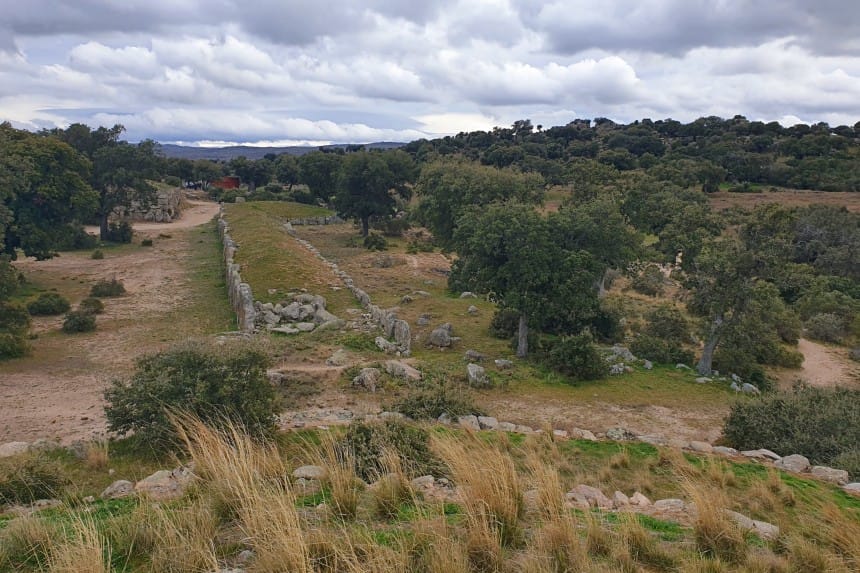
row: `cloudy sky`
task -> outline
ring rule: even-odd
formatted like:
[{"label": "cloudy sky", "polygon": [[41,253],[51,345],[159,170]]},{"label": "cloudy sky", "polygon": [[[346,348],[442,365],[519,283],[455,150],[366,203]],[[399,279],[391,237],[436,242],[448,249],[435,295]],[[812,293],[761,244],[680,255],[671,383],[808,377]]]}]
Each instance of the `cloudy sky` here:
[{"label": "cloudy sky", "polygon": [[608,117],[620,122],[671,117],[685,121],[708,115],[810,123],[853,124],[860,119],[860,0],[73,0],[0,0],[0,119],[31,130],[83,121],[91,125],[125,124],[128,138],[190,143],[237,142],[305,143],[399,141],[505,125],[523,117],[546,126],[564,124],[575,118]]}]

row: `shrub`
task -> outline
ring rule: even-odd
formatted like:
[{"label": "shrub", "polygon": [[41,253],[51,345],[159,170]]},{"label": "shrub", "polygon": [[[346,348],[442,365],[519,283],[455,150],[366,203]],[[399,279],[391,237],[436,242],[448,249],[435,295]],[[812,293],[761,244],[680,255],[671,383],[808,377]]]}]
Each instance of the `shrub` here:
[{"label": "shrub", "polygon": [[80,310],[76,310],[66,314],[62,327],[62,331],[69,334],[74,333],[90,332],[96,330],[96,320],[94,315]]},{"label": "shrub", "polygon": [[797,386],[791,392],[770,394],[751,401],[738,402],[733,406],[724,426],[724,435],[731,445],[740,449],[768,448],[784,455],[798,453],[807,456],[813,463],[828,465],[845,456],[842,461],[856,459],[857,445],[860,441],[860,426],[855,422],[860,416],[860,390],[844,388],[827,389]]},{"label": "shrub", "polygon": [[388,249],[388,244],[386,240],[382,235],[375,233],[370,233],[364,238],[363,243],[364,248],[373,251],[380,251]]},{"label": "shrub", "polygon": [[389,217],[374,223],[373,228],[381,231],[384,236],[389,237],[401,237],[410,227],[410,223],[406,217]]},{"label": "shrub", "polygon": [[106,239],[111,242],[127,244],[127,243],[131,243],[133,236],[133,229],[130,223],[126,221],[122,221],[118,223],[110,223],[108,227],[108,231]]},{"label": "shrub", "polygon": [[97,298],[89,297],[84,299],[79,303],[78,307],[78,311],[83,312],[89,314],[101,314],[104,310],[104,303]]},{"label": "shrub", "polygon": [[116,297],[121,296],[126,293],[123,283],[114,278],[109,280],[102,280],[93,285],[90,293],[91,297]]},{"label": "shrub", "polygon": [[30,348],[24,336],[5,332],[0,332],[0,360],[20,357],[25,356],[29,353]]},{"label": "shrub", "polygon": [[57,293],[50,292],[40,294],[37,299],[28,303],[27,308],[28,312],[34,316],[45,316],[62,314],[69,311],[71,305],[68,300]]},{"label": "shrub", "polygon": [[164,183],[173,187],[182,187],[182,181],[180,177],[173,175],[169,175],[164,178]]},{"label": "shrub", "polygon": [[834,467],[848,471],[854,480],[860,479],[860,448],[854,448],[854,449],[841,453],[833,458],[829,463]]},{"label": "shrub", "polygon": [[694,356],[693,352],[683,348],[676,342],[669,341],[646,334],[643,334],[636,337],[629,346],[632,353],[641,358],[649,360],[656,363],[665,364],[674,364],[678,363],[691,364],[694,360]]},{"label": "shrub", "polygon": [[403,470],[408,476],[413,477],[430,474],[437,476],[442,475],[444,467],[440,460],[431,452],[429,445],[429,437],[426,430],[415,425],[400,421],[389,421],[382,423],[359,423],[350,425],[343,439],[342,445],[353,454],[358,476],[367,481],[372,481],[385,471],[383,454],[387,451],[397,452],[404,465]]},{"label": "shrub", "polygon": [[825,342],[837,343],[841,341],[845,333],[845,322],[843,318],[833,313],[819,313],[810,317],[805,324],[807,337]]},{"label": "shrub", "polygon": [[19,305],[0,301],[0,359],[14,358],[26,355],[30,349],[26,341],[26,337],[31,321],[30,316],[26,309]]},{"label": "shrub", "polygon": [[389,406],[390,410],[401,413],[415,420],[436,420],[443,413],[455,418],[462,415],[483,413],[473,401],[468,391],[445,380],[436,381],[429,377],[403,397]]},{"label": "shrub", "polygon": [[850,358],[855,361],[860,362],[860,347],[855,347],[853,348],[852,348],[849,354]]},{"label": "shrub", "polygon": [[146,238],[142,240],[141,241],[141,246],[149,247],[153,246],[153,240],[150,238]]},{"label": "shrub", "polygon": [[514,310],[502,308],[496,311],[490,323],[490,333],[493,337],[501,339],[509,339],[517,333],[520,313]]},{"label": "shrub", "polygon": [[180,410],[198,417],[205,423],[221,428],[228,422],[239,425],[254,437],[270,435],[279,406],[275,390],[266,377],[266,369],[270,362],[268,356],[255,345],[244,344],[228,348],[197,342],[179,344],[160,353],[145,356],[137,361],[135,373],[128,380],[114,380],[105,394],[107,403],[105,410],[109,429],[122,435],[134,432],[136,436],[156,447],[169,446],[175,437],[175,430],[169,419],[168,409]]},{"label": "shrub", "polygon": [[644,330],[645,334],[667,341],[671,341],[682,343],[689,339],[689,325],[686,319],[676,307],[664,304],[657,307],[647,313],[645,317],[648,323]]},{"label": "shrub", "polygon": [[31,503],[39,499],[55,498],[60,494],[63,487],[67,482],[63,477],[62,470],[58,464],[40,455],[25,454],[25,455],[0,460],[0,505],[17,503],[22,504]]},{"label": "shrub", "polygon": [[104,252],[99,249],[95,249],[91,254],[91,259],[96,260],[100,260],[104,259]]},{"label": "shrub", "polygon": [[648,264],[632,281],[631,286],[637,292],[650,296],[655,296],[662,295],[664,290],[665,278],[662,272],[658,266],[653,264]]},{"label": "shrub", "polygon": [[562,337],[556,340],[544,342],[545,362],[552,369],[576,380],[592,380],[604,378],[608,372],[607,363],[600,354],[590,334],[585,333],[579,335]]}]

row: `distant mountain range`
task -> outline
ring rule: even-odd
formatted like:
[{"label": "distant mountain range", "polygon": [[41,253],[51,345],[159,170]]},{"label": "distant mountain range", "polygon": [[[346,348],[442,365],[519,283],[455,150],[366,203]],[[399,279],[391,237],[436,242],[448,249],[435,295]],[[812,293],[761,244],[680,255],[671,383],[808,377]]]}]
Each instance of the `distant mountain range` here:
[{"label": "distant mountain range", "polygon": [[223,160],[227,161],[241,156],[254,160],[262,158],[268,154],[280,154],[303,155],[318,150],[346,149],[358,146],[368,149],[396,149],[406,144],[397,142],[376,142],[367,144],[338,144],[322,146],[257,147],[251,146],[207,147],[195,147],[170,144],[161,144],[161,150],[167,158]]}]

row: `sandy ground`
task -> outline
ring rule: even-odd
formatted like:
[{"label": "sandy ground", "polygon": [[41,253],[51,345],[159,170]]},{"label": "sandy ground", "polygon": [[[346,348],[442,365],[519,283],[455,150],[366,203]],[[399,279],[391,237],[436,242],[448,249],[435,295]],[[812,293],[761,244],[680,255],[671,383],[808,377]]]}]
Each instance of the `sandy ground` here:
[{"label": "sandy ground", "polygon": [[[211,220],[219,212],[219,204],[209,201],[203,201],[187,200],[186,202],[189,206],[182,210],[181,218],[168,223],[140,222],[133,223],[133,227],[135,231],[153,231],[166,232],[198,226]],[[94,234],[98,234],[99,230],[98,226],[86,226],[85,229],[88,233]]]},{"label": "sandy ground", "polygon": [[783,386],[789,386],[796,380],[801,379],[811,386],[822,387],[830,387],[840,385],[860,385],[860,364],[851,361],[847,355],[847,348],[831,347],[802,338],[798,341],[798,349],[804,356],[804,361],[801,369],[780,371],[777,376]]},{"label": "sandy ground", "polygon": [[190,293],[188,269],[185,263],[190,252],[188,228],[210,221],[219,208],[215,203],[196,203],[183,214],[183,218],[172,223],[135,225],[136,230],[172,234],[170,239],[157,240],[152,248],[107,253],[103,260],[92,260],[87,253],[66,253],[47,261],[24,260],[14,263],[35,284],[55,287],[75,304],[85,297],[90,285],[98,280],[114,277],[124,282],[128,295],[118,298],[105,300],[106,312],[98,317],[97,332],[70,336],[59,333],[62,317],[35,318],[33,328],[38,337],[33,343],[33,354],[28,358],[0,363],[0,442],[52,438],[66,443],[104,431],[103,392],[111,379],[129,371],[136,356],[184,335],[188,328],[174,328],[171,324],[177,309],[187,302]]}]

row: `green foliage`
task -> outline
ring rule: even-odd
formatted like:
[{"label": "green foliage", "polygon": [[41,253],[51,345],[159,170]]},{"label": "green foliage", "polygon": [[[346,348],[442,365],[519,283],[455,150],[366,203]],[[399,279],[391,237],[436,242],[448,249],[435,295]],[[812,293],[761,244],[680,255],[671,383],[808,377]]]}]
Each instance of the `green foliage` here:
[{"label": "green foliage", "polygon": [[98,249],[95,249],[91,254],[91,259],[96,260],[100,260],[104,259],[104,254],[102,250]]},{"label": "green foliage", "polygon": [[416,420],[435,420],[443,414],[456,418],[457,416],[472,414],[478,415],[484,412],[477,406],[469,392],[461,386],[442,378],[436,378],[432,376],[425,376],[425,378],[414,386],[403,396],[389,406],[390,410],[398,412]]},{"label": "green foliage", "polygon": [[429,474],[439,476],[444,474],[444,465],[430,450],[428,432],[421,427],[401,421],[388,421],[383,423],[356,423],[350,425],[342,443],[354,456],[358,476],[368,482],[374,481],[384,470],[380,463],[380,458],[385,450],[392,450],[398,453],[404,466],[405,473],[411,478]]},{"label": "green foliage", "polygon": [[104,312],[104,303],[100,299],[93,297],[87,297],[78,304],[78,311],[90,314],[100,314]]},{"label": "green foliage", "polygon": [[504,308],[499,308],[494,314],[490,324],[490,333],[493,337],[505,340],[509,339],[515,335],[517,331],[520,313],[515,310]]},{"label": "green foliage", "polygon": [[131,224],[126,221],[121,221],[119,222],[113,222],[108,225],[107,234],[103,237],[103,240],[117,243],[126,244],[131,243],[133,236],[133,229]]},{"label": "green foliage", "polygon": [[410,228],[410,224],[408,218],[401,216],[397,217],[387,217],[374,221],[372,227],[375,229],[380,231],[385,237],[401,237]]},{"label": "green foliage", "polygon": [[[25,356],[29,351],[29,346],[26,339],[30,324],[30,314],[23,306],[5,301],[0,296],[0,360]],[[0,260],[0,272],[3,264]]]},{"label": "green foliage", "polygon": [[25,454],[4,459],[0,459],[0,506],[7,504],[28,504],[40,499],[58,498],[67,482],[60,465],[40,454]]},{"label": "green foliage", "polygon": [[846,333],[846,325],[843,317],[833,313],[817,313],[809,318],[805,323],[806,334],[810,338],[824,342],[837,343],[841,342]]},{"label": "green foliage", "polygon": [[28,312],[33,316],[48,316],[61,314],[67,312],[70,308],[70,304],[68,300],[57,293],[50,292],[40,294],[38,298],[28,303],[27,308]]},{"label": "green foliage", "polygon": [[829,463],[834,467],[848,471],[854,480],[860,479],[860,448],[855,447],[855,448],[841,453],[833,458]]},{"label": "green foliage", "polygon": [[546,339],[542,340],[541,359],[550,368],[575,380],[593,380],[605,378],[608,373],[608,366],[605,360],[596,347],[590,334],[585,333],[578,335],[561,337],[557,339]]},{"label": "green foliage", "polygon": [[690,364],[694,361],[694,355],[692,351],[684,349],[679,343],[675,341],[667,340],[646,334],[639,334],[630,344],[630,349],[633,354],[640,358],[649,360],[655,363],[666,364],[675,364],[679,363]]},{"label": "green foliage", "polygon": [[178,176],[170,175],[164,178],[164,183],[170,186],[175,187],[182,187],[182,181]]},{"label": "green foliage", "polygon": [[96,330],[96,319],[94,314],[80,310],[76,310],[67,313],[64,319],[62,327],[62,331],[67,334],[89,332]]},{"label": "green foliage", "polygon": [[125,380],[114,380],[105,394],[107,403],[105,410],[109,429],[123,436],[132,432],[144,442],[156,448],[168,446],[175,436],[173,427],[168,417],[168,410],[180,411],[195,415],[208,424],[220,427],[227,421],[238,423],[254,436],[270,435],[279,405],[273,386],[269,382],[265,371],[271,359],[260,349],[250,344],[244,344],[226,347],[198,342],[191,342],[177,345],[161,352],[139,358],[132,376]]},{"label": "green foliage", "polygon": [[149,247],[153,246],[153,240],[150,238],[146,238],[141,241],[141,246]]},{"label": "green foliage", "polygon": [[126,291],[122,282],[114,278],[107,280],[101,280],[91,287],[90,296],[93,297],[118,297],[124,295]]},{"label": "green foliage", "polygon": [[376,233],[370,233],[363,239],[363,245],[365,249],[373,251],[380,251],[387,250],[388,244],[384,236]]},{"label": "green foliage", "polygon": [[689,338],[689,323],[677,307],[667,304],[663,304],[649,311],[646,315],[647,324],[644,330],[645,334],[665,340],[681,343],[686,342]]},{"label": "green foliage", "polygon": [[784,455],[798,453],[807,456],[813,464],[835,465],[840,455],[844,461],[856,460],[857,445],[860,441],[860,424],[855,423],[860,417],[860,390],[844,388],[828,389],[798,386],[791,393],[773,393],[754,400],[738,402],[733,405],[724,427],[724,435],[731,445],[740,449],[768,448]]},{"label": "green foliage", "polygon": [[637,292],[650,296],[659,296],[663,294],[666,281],[662,271],[656,264],[648,264],[639,272],[636,275],[631,282],[632,288]]}]

